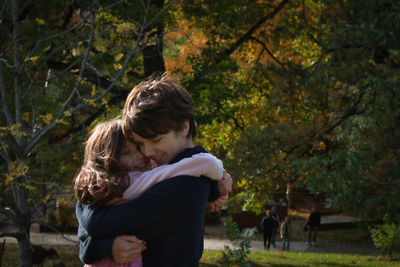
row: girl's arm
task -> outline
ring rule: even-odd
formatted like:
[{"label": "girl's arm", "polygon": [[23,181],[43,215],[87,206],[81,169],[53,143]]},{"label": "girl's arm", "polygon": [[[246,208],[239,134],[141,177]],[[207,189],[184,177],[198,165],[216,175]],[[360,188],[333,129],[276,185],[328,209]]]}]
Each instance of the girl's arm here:
[{"label": "girl's arm", "polygon": [[132,199],[137,197],[155,184],[169,178],[184,175],[197,176],[195,177],[206,176],[214,180],[221,180],[223,173],[223,167],[222,162],[210,153],[200,153],[192,156],[192,157],[183,159],[176,163],[157,167],[151,170],[143,172],[135,172],[127,174],[130,176],[131,182],[130,186],[126,189],[123,195],[123,199]]}]

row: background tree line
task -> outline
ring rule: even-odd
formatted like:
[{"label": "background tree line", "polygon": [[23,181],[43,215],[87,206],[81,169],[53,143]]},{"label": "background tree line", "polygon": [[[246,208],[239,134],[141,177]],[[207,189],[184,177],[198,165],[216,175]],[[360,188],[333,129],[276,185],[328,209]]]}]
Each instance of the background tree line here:
[{"label": "background tree line", "polygon": [[16,232],[0,234],[17,238],[20,250],[20,266],[30,266],[29,230],[32,222],[39,221],[44,224],[48,222],[48,210],[60,203],[60,194],[67,201],[74,202],[70,196],[72,180],[81,163],[82,143],[89,129],[97,122],[118,115],[129,90],[142,79],[153,73],[166,71],[189,90],[196,104],[199,136],[197,140],[222,159],[234,178],[234,198],[249,209],[259,212],[275,190],[292,186],[326,194],[333,205],[353,212],[362,217],[399,221],[400,205],[399,133],[400,5],[396,0],[373,1],[310,1],[195,0],[69,1],[32,1],[4,0],[0,3],[0,172],[1,222],[16,227]]}]

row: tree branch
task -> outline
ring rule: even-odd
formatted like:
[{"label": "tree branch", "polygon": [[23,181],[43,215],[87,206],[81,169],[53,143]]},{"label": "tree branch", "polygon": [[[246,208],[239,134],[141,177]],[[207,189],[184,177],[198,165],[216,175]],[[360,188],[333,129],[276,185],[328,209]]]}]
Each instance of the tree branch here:
[{"label": "tree branch", "polygon": [[283,69],[286,71],[285,65],[276,58],[273,54],[268,48],[265,43],[260,40],[257,38],[253,37],[249,37],[250,40],[253,40],[260,44],[263,48],[270,56],[275,62],[279,64],[282,68]]},{"label": "tree branch", "polygon": [[274,18],[283,8],[288,2],[288,0],[283,0],[271,13],[264,17],[259,19],[246,33],[242,36],[230,47],[219,53],[216,57],[216,63],[220,63],[223,59],[223,58],[227,57],[231,54],[242,45],[245,41],[249,40],[253,33],[263,24],[267,21]]},{"label": "tree branch", "polygon": [[6,89],[5,78],[3,70],[3,66],[1,62],[0,65],[0,83],[1,105],[2,107],[9,126],[13,125],[14,123],[12,116],[8,107],[7,100]]},{"label": "tree branch", "polygon": [[21,104],[21,84],[20,77],[22,72],[20,68],[19,37],[19,17],[18,0],[12,0],[13,31],[12,35],[13,43],[14,61],[13,59],[14,65],[14,81],[15,103],[15,122],[20,124],[22,119]]}]

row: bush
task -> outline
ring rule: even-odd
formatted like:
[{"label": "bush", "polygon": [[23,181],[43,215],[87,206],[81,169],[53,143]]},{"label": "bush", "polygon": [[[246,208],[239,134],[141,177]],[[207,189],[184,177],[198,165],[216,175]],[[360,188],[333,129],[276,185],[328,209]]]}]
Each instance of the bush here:
[{"label": "bush", "polygon": [[249,257],[251,245],[251,240],[257,228],[246,228],[241,232],[238,227],[236,223],[231,220],[226,220],[224,224],[226,234],[228,238],[232,244],[232,248],[225,244],[225,250],[221,253],[224,253],[220,261],[222,266],[231,266],[235,265],[239,267],[248,267],[252,266],[251,260],[249,262]]},{"label": "bush", "polygon": [[379,226],[374,229],[370,229],[372,239],[376,247],[381,249],[381,250],[384,255],[387,254],[391,257],[392,257],[392,251],[396,248],[400,248],[400,226],[396,224],[392,223],[386,223],[384,224]]}]

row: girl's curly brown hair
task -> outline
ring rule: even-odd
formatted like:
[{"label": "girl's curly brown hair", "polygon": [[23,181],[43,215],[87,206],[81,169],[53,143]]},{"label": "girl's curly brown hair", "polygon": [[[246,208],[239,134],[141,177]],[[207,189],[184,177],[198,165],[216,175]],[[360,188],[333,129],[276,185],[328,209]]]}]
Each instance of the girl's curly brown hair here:
[{"label": "girl's curly brown hair", "polygon": [[123,193],[129,185],[129,179],[125,170],[124,172],[119,163],[119,157],[125,140],[122,131],[120,118],[108,121],[99,123],[95,127],[91,132],[85,144],[84,161],[81,169],[74,180],[74,191],[80,203],[93,205],[98,204],[104,204],[113,198],[118,197],[122,197]]}]

